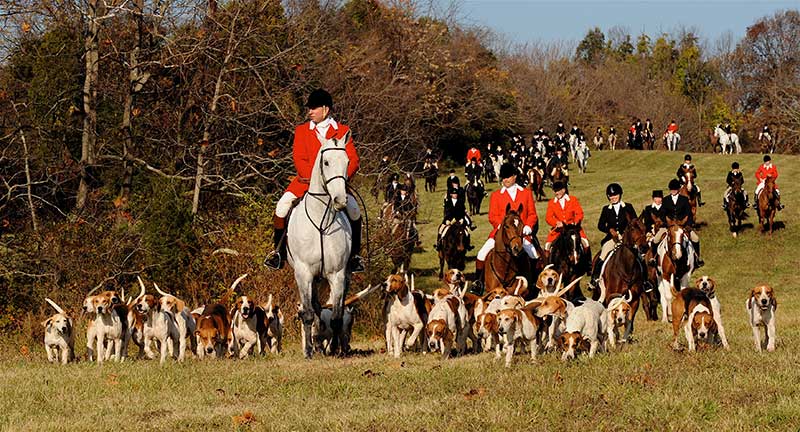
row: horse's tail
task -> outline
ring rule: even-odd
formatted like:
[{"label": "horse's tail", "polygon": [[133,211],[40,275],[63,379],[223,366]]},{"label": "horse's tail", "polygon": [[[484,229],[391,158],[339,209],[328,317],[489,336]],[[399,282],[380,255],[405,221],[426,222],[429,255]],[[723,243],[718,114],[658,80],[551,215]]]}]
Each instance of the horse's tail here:
[{"label": "horse's tail", "polygon": [[368,295],[376,290],[381,286],[379,285],[374,285],[374,286],[370,284],[367,288],[351,296],[345,300],[345,306],[349,306],[359,301]]}]

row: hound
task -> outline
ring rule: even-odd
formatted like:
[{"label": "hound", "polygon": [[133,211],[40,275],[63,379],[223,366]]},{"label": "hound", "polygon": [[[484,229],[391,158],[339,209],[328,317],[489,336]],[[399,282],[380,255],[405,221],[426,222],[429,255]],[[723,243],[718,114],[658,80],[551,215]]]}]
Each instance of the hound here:
[{"label": "hound", "polygon": [[102,364],[104,360],[111,359],[113,349],[113,359],[118,362],[123,360],[123,353],[128,349],[124,344],[128,330],[128,309],[126,305],[120,303],[119,296],[114,292],[108,292],[92,297],[92,309],[96,314],[93,323],[93,328],[96,346],[98,364]]},{"label": "hound", "polygon": [[232,339],[230,322],[230,318],[226,309],[222,304],[217,304],[206,306],[197,321],[196,325],[195,336],[197,349],[196,353],[199,359],[203,359],[206,355],[220,358],[224,356],[228,349],[229,343]]},{"label": "hound", "polygon": [[[101,285],[99,285],[91,290],[84,299],[82,306],[82,313],[91,315],[92,316],[91,320],[87,323],[86,338],[87,358],[90,362],[95,360],[95,351],[94,349],[97,345],[97,333],[94,320],[96,316],[95,299],[99,297],[107,297],[112,304],[117,304],[121,302],[120,298],[115,291],[105,291],[96,295],[92,294],[99,289]],[[104,350],[97,353],[99,354],[106,355]],[[104,348],[106,343],[102,340],[103,346]]]},{"label": "hound", "polygon": [[515,349],[516,342],[524,340],[530,344],[531,359],[535,360],[539,350],[539,339],[545,328],[543,320],[534,313],[534,310],[539,304],[532,304],[520,309],[506,309],[502,310],[497,314],[498,326],[498,333],[504,345],[505,353],[505,367],[510,367]]},{"label": "hound", "polygon": [[678,292],[673,286],[671,309],[672,314],[673,340],[672,347],[676,350],[680,350],[679,337],[679,330],[684,318],[688,318],[684,331],[689,350],[693,352],[696,348],[696,339],[703,339],[709,342],[716,333],[716,325],[714,321],[712,307],[709,299],[704,292],[696,288],[684,288]]},{"label": "hound", "polygon": [[767,351],[771,352],[775,350],[776,338],[776,310],[778,305],[773,288],[767,285],[760,285],[753,288],[746,303],[749,318],[749,322],[752,328],[756,350],[761,353],[762,349],[759,326],[764,326],[766,331],[766,347]]},{"label": "hound", "polygon": [[561,360],[565,361],[575,358],[578,350],[585,350],[587,342],[589,358],[593,358],[598,349],[604,348],[604,343],[608,330],[608,316],[602,303],[588,298],[582,305],[574,308],[566,317],[565,330],[560,336],[560,342],[564,350]]},{"label": "hound", "polygon": [[715,291],[716,283],[714,279],[705,275],[696,280],[695,286],[706,294],[710,301],[711,307],[719,338],[721,343],[726,350],[730,349],[722,322],[721,313],[721,305]]},{"label": "hound", "polygon": [[443,358],[449,358],[454,343],[459,354],[463,354],[465,350],[467,315],[466,309],[461,298],[455,295],[451,294],[442,298],[437,299],[429,315],[426,327],[426,335],[428,342],[428,347],[431,352],[440,351]]},{"label": "hound", "polygon": [[619,296],[612,298],[609,302],[607,309],[607,341],[611,349],[615,349],[617,340],[623,343],[628,341],[624,338],[620,339],[620,328],[624,329],[627,328],[632,310],[630,303],[633,294],[628,291],[625,297]]},{"label": "hound", "polygon": [[279,306],[273,304],[273,297],[270,293],[267,304],[263,308],[265,312],[264,319],[264,324],[267,330],[266,344],[272,354],[276,354],[282,352],[282,335],[284,324],[284,316]]},{"label": "hound", "polygon": [[[185,302],[170,294],[161,290],[155,282],[153,284],[156,290],[162,296],[159,300],[159,304],[162,311],[169,311],[174,318],[179,332],[178,349],[178,361],[183,361],[185,357],[187,338],[191,338],[191,335],[195,332],[196,326],[195,320],[186,306]],[[191,349],[195,350],[195,344],[193,343]],[[236,282],[235,282],[231,289],[235,288]],[[193,341],[196,339],[192,338]]]},{"label": "hound", "polygon": [[[230,346],[231,349],[229,354],[237,356],[242,360],[247,357],[253,348],[255,348],[255,354],[259,355],[263,353],[263,347],[266,343],[267,329],[265,325],[265,311],[259,306],[249,296],[243,295],[237,298],[235,305],[230,314],[232,317],[232,328],[233,342]],[[239,277],[234,283],[232,290],[242,280],[249,275],[245,274]]]},{"label": "hound", "polygon": [[[321,308],[319,326],[312,326],[312,340],[314,340],[318,351],[328,354],[334,336],[330,320],[332,316],[332,304],[326,304]],[[354,305],[359,302],[368,295],[376,290],[380,285],[370,286],[345,300],[345,306],[343,310],[342,326],[344,338],[340,343],[342,348],[342,352],[346,353],[350,351],[350,343],[354,318],[353,313]],[[302,307],[299,303],[298,308]]]},{"label": "hound", "polygon": [[543,297],[554,294],[557,290],[560,279],[560,274],[556,271],[552,269],[553,264],[549,264],[541,272],[537,279],[536,286],[539,291],[538,296]]},{"label": "hound", "polygon": [[485,303],[483,299],[479,299],[475,307],[475,321],[472,325],[473,331],[480,343],[481,350],[485,352],[495,348],[496,354],[494,359],[499,359],[501,355],[501,345],[499,335],[499,330],[497,317],[500,307],[500,299],[493,299],[489,304]]},{"label": "hound", "polygon": [[72,318],[60,307],[53,301],[48,298],[44,299],[55,309],[57,313],[51,316],[41,324],[45,327],[44,343],[47,356],[49,362],[57,362],[60,356],[61,364],[66,364],[74,359],[74,326]]},{"label": "hound", "polygon": [[[384,308],[384,312],[386,316],[386,327],[385,334],[387,346],[387,354],[392,355],[396,358],[400,357],[404,344],[407,350],[414,346],[427,321],[431,305],[423,293],[414,290],[414,277],[411,278],[411,288],[408,287],[408,275],[393,274],[388,277],[386,283],[386,291],[389,295]],[[411,330],[407,340],[405,334]],[[423,341],[423,351],[426,343]]]},{"label": "hound", "polygon": [[567,317],[575,307],[573,303],[561,297],[582,279],[580,277],[576,279],[567,286],[563,287],[559,276],[558,289],[553,295],[548,295],[532,300],[526,304],[531,304],[538,305],[535,309],[536,316],[540,318],[544,318],[548,316],[553,317],[548,329],[548,337],[545,349],[553,349],[556,345],[556,340],[564,329],[565,322]]},{"label": "hound", "polygon": [[161,306],[154,296],[146,294],[145,286],[140,277],[136,277],[141,287],[140,293],[133,302],[133,309],[143,316],[143,339],[145,356],[150,359],[154,359],[155,355],[151,347],[155,340],[160,350],[160,364],[164,364],[168,353],[173,357],[178,351],[179,341],[180,335],[175,318],[171,311],[163,310]]},{"label": "hound", "polygon": [[445,274],[443,280],[444,284],[455,294],[463,290],[466,284],[466,278],[463,272],[457,269],[449,269]]}]

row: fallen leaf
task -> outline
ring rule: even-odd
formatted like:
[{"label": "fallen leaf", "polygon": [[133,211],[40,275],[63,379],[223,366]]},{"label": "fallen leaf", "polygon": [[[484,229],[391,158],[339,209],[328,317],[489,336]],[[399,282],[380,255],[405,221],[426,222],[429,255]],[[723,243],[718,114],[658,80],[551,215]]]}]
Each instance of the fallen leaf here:
[{"label": "fallen leaf", "polygon": [[256,419],[254,415],[251,411],[246,411],[240,416],[233,416],[232,419],[236,426],[240,426],[255,423]]},{"label": "fallen leaf", "polygon": [[132,113],[132,114],[134,117],[138,116],[141,112],[142,111],[138,108],[133,108]]},{"label": "fallen leaf", "polygon": [[106,383],[109,385],[118,385],[119,383],[117,374],[109,374],[106,380]]},{"label": "fallen leaf", "polygon": [[263,144],[264,143],[262,138],[258,138],[257,143],[258,146],[262,146]]},{"label": "fallen leaf", "polygon": [[272,158],[275,158],[278,154],[279,150],[277,149],[271,150],[273,151],[268,152],[268,156]]},{"label": "fallen leaf", "polygon": [[28,346],[24,345],[20,347],[20,354],[27,357],[30,353]]},{"label": "fallen leaf", "polygon": [[485,393],[485,389],[481,387],[476,389],[471,389],[467,392],[463,394],[464,398],[467,400],[471,400],[475,398],[483,396]]},{"label": "fallen leaf", "polygon": [[220,388],[219,388],[215,390],[218,396],[225,396],[226,393],[224,389]]},{"label": "fallen leaf", "polygon": [[31,25],[27,22],[23,22],[21,26],[22,31],[25,33],[29,32],[31,29]]}]

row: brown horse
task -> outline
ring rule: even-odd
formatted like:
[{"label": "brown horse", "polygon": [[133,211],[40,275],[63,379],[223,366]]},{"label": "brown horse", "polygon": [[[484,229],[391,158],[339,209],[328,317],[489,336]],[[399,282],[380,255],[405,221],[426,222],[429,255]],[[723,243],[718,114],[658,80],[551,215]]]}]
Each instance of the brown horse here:
[{"label": "brown horse", "polygon": [[736,238],[740,229],[741,231],[742,222],[745,217],[745,211],[746,207],[744,194],[742,188],[742,180],[737,178],[732,185],[728,201],[727,212],[728,220],[731,232],[733,237]]},{"label": "brown horse", "polygon": [[531,261],[523,248],[523,236],[522,232],[524,224],[520,216],[522,205],[515,210],[511,209],[509,204],[506,209],[506,214],[500,226],[495,235],[495,246],[486,257],[486,268],[484,274],[485,292],[490,292],[496,288],[503,288],[510,286],[516,276],[523,276],[530,280],[532,276],[532,268]]},{"label": "brown horse", "polygon": [[760,149],[761,153],[765,154],[774,153],[776,149],[775,140],[773,136],[766,134],[761,134],[759,138],[760,145]]},{"label": "brown horse", "polygon": [[600,301],[605,305],[616,295],[628,296],[631,300],[627,301],[631,306],[628,324],[622,339],[628,340],[633,331],[633,325],[639,306],[640,300],[643,296],[647,279],[647,270],[643,260],[642,255],[647,249],[646,227],[638,218],[628,219],[628,225],[623,234],[622,240],[610,254],[607,258],[600,275],[600,293],[593,293],[593,299]]},{"label": "brown horse", "polygon": [[392,261],[394,267],[392,271],[394,274],[401,268],[407,269],[410,268],[411,258],[419,237],[412,218],[408,217],[396,217],[393,218],[390,230],[391,243],[388,248],[388,254]]},{"label": "brown horse", "polygon": [[467,240],[467,235],[466,228],[459,220],[449,225],[441,240],[441,247],[438,254],[440,266],[439,279],[443,279],[444,273],[444,265],[447,264],[448,268],[453,269],[453,268],[464,271],[465,263]]},{"label": "brown horse", "polygon": [[723,153],[723,149],[719,141],[719,137],[715,136],[714,129],[709,129],[707,134],[709,138],[710,144],[712,148],[712,153],[717,153],[717,149],[719,149],[719,153]]},{"label": "brown horse", "polygon": [[[584,247],[580,236],[581,226],[580,224],[567,224],[560,228],[555,229],[561,233],[552,243],[547,258],[547,264],[552,264],[555,271],[562,275],[565,282],[571,282],[584,275],[591,273],[592,256],[590,250]],[[567,298],[572,301],[583,297],[579,284],[573,287],[567,294]]]},{"label": "brown horse", "polygon": [[694,190],[694,175],[692,171],[683,170],[683,177],[685,178],[685,182],[679,191],[679,195],[685,196],[689,201],[690,206],[692,215],[692,220],[697,222],[697,209],[698,205],[697,194]]},{"label": "brown horse", "polygon": [[528,181],[528,187],[532,192],[534,194],[534,198],[538,201],[542,201],[545,199],[544,190],[544,181],[542,175],[537,168],[532,168],[527,171]]},{"label": "brown horse", "polygon": [[557,163],[552,166],[550,174],[551,182],[554,183],[560,181],[567,185],[569,181],[569,175],[567,169],[563,167],[561,163]]},{"label": "brown horse", "polygon": [[775,179],[771,176],[766,178],[764,186],[757,198],[759,223],[762,227],[762,231],[766,231],[768,226],[769,230],[769,234],[771,237],[774,227],[774,219],[777,209],[780,204],[779,198],[775,192]]}]

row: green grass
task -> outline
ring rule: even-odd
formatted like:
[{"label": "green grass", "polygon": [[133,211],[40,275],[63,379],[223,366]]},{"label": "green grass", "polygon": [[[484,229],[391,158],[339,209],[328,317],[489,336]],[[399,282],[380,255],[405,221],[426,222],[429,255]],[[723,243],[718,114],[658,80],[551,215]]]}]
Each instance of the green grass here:
[{"label": "green grass", "polygon": [[[798,231],[800,157],[776,156],[786,209],[776,218],[787,224],[770,239],[752,227],[733,240],[719,202],[730,163],[738,159],[744,169],[750,194],[755,186],[752,174],[760,161],[760,155],[726,156],[696,154],[695,159],[706,205],[698,210],[699,219],[708,223],[700,230],[706,266],[697,273],[715,277],[731,351],[708,350],[693,354],[671,351],[671,326],[645,321],[641,312],[636,321],[636,342],[616,352],[565,364],[552,354],[543,355],[536,364],[519,354],[512,368],[507,370],[488,353],[443,361],[437,356],[406,355],[399,361],[379,353],[362,357],[301,359],[297,340],[287,342],[285,354],[261,359],[171,363],[161,367],[149,360],[99,366],[82,362],[62,367],[47,364],[39,342],[23,355],[17,346],[5,344],[0,355],[0,429],[7,430],[248,430],[708,430],[798,430],[800,426],[800,383],[798,297]],[[617,181],[625,188],[624,200],[641,211],[654,187],[665,189],[684,153],[640,152],[596,152],[590,162],[588,174],[573,173],[571,190],[586,210],[586,228],[595,250],[601,235],[594,229],[608,182]],[[749,288],[764,282],[774,285],[778,298],[778,347],[775,353],[755,353],[744,307]],[[441,194],[422,194],[421,229],[424,250],[414,256],[412,268],[420,274],[417,285],[429,289],[437,285],[438,258],[431,247],[441,215]],[[356,348],[380,350],[382,335],[363,335],[356,339]],[[490,229],[485,215],[474,218],[479,227],[473,238],[477,249]],[[243,413],[252,412],[251,421],[240,423]],[[537,204],[538,215],[543,219],[545,202]],[[547,228],[540,226],[540,239]]]}]

